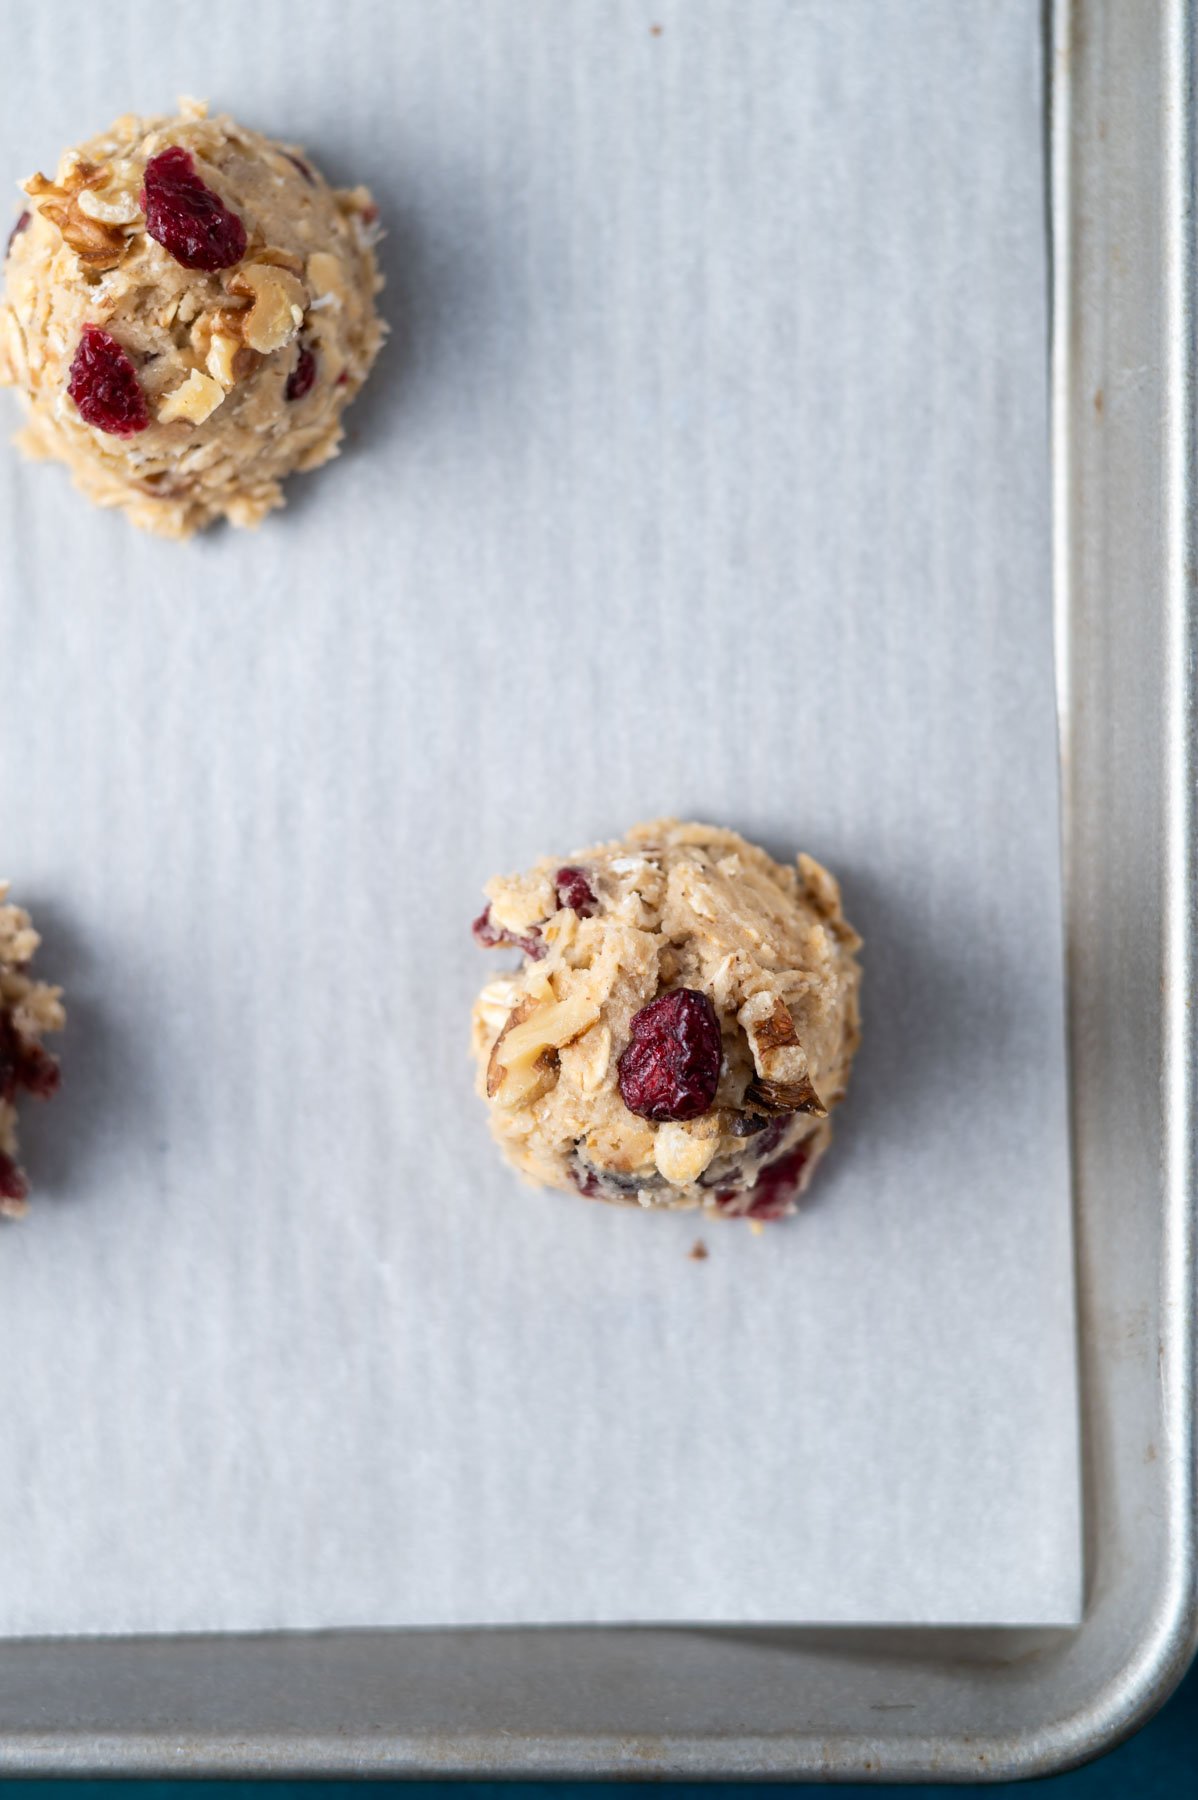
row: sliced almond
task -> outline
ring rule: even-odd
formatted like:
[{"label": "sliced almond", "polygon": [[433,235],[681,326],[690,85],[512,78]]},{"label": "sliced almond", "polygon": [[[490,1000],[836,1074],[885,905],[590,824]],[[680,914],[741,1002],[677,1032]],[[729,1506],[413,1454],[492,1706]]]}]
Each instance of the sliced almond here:
[{"label": "sliced almond", "polygon": [[557,1077],[559,1060],[555,1049],[539,1045],[529,1054],[514,1057],[507,1047],[513,1037],[533,1015],[548,1009],[538,1007],[534,1000],[526,998],[514,1008],[494,1044],[488,1063],[486,1086],[488,1098],[497,1099],[507,1108],[530,1103],[547,1091]]},{"label": "sliced almond", "polygon": [[559,1060],[556,1052],[546,1051],[531,1064],[525,1064],[506,1073],[494,1097],[505,1108],[530,1105],[545,1095],[557,1082],[559,1071]]},{"label": "sliced almond", "polygon": [[513,1008],[494,1043],[489,1056],[486,1079],[486,1090],[488,1098],[495,1098],[508,1073],[507,1060],[500,1053],[504,1042],[511,1032],[525,1020],[534,1009],[534,1003],[526,998]]},{"label": "sliced almond", "polygon": [[519,991],[516,983],[513,979],[501,978],[488,983],[480,992],[475,1003],[475,1013],[483,1025],[492,1033],[500,1032],[519,1002]]}]

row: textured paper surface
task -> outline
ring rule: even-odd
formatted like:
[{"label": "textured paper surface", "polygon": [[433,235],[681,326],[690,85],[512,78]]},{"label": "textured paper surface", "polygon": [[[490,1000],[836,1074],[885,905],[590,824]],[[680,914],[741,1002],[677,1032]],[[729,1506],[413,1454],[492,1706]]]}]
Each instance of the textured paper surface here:
[{"label": "textured paper surface", "polygon": [[[1071,1621],[1079,1608],[1079,1534],[1051,651],[1039,4],[456,3],[138,4],[1,6],[0,171],[14,181],[120,112],[198,92],[307,147],[335,179],[370,182],[383,206],[391,340],[337,466],[292,485],[293,508],[254,537],[223,531],[185,549],[153,542],[82,504],[59,471],[0,461],[0,860],[44,930],[43,973],[68,987],[64,1093],[24,1134],[36,1210],[0,1240],[0,1634],[544,1620]],[[486,876],[671,810],[732,824],[786,855],[804,846],[835,868],[866,943],[866,1041],[835,1145],[801,1221],[766,1232],[625,1213],[522,1189],[492,1156],[465,1051],[468,1003],[489,969],[467,934]]]}]

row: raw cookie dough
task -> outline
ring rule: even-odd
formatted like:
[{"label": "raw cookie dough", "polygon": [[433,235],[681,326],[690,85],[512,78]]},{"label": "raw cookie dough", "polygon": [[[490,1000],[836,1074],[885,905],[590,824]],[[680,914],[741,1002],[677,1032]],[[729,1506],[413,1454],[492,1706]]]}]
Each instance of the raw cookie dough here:
[{"label": "raw cookie dough", "polygon": [[25,911],[6,902],[8,883],[0,881],[0,1218],[19,1218],[26,1210],[27,1181],[17,1162],[17,1096],[22,1093],[48,1099],[59,1085],[59,1064],[41,1045],[42,1034],[61,1029],[66,1020],[58,989],[31,979],[25,971],[40,942]]},{"label": "raw cookie dough", "polygon": [[367,189],[333,189],[302,154],[185,100],[177,118],[120,117],[107,132],[64,154],[53,182],[38,174],[23,184],[27,201],[8,245],[6,303],[0,307],[0,381],[21,390],[28,420],[17,441],[29,456],[64,461],[78,487],[98,505],[123,508],[137,526],[179,539],[220,518],[249,527],[283,502],[280,480],[294,470],[311,470],[335,455],[341,438],[340,416],[367,376],[383,337],[373,298],[381,285],[374,258],[377,210]]},{"label": "raw cookie dough", "polygon": [[829,1111],[843,1099],[858,1038],[859,938],[844,919],[836,880],[807,855],[784,867],[730,830],[664,820],[636,827],[625,837],[487,884],[488,906],[473,926],[480,945],[521,949],[522,968],[489,982],[474,1004],[473,1047],[492,1130],[506,1157],[532,1181],[617,1203],[773,1220],[793,1211],[830,1139]]}]

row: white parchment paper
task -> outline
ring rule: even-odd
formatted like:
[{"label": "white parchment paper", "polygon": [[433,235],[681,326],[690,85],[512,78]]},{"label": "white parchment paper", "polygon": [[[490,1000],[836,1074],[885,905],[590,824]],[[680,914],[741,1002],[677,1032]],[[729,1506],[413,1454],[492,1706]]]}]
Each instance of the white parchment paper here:
[{"label": "white parchment paper", "polygon": [[[0,1236],[0,1634],[550,1620],[1072,1621],[1079,1606],[1078,1466],[1063,1052],[1046,434],[1046,304],[1038,0],[809,0],[543,0],[75,5],[4,2],[0,172],[13,182],[116,114],[198,92],[308,149],[336,180],[370,182],[383,206],[391,340],[336,467],[293,484],[293,507],[258,533],[162,545],[85,506],[58,470],[0,461],[0,862],[44,930],[41,971],[68,988],[64,1093],[24,1133],[36,1210]],[[801,1221],[765,1232],[625,1213],[522,1189],[492,1154],[466,1055],[468,1003],[489,969],[467,933],[486,876],[671,810],[732,824],[784,855],[804,846],[842,874],[849,914],[866,935],[866,1040],[834,1148]]]}]

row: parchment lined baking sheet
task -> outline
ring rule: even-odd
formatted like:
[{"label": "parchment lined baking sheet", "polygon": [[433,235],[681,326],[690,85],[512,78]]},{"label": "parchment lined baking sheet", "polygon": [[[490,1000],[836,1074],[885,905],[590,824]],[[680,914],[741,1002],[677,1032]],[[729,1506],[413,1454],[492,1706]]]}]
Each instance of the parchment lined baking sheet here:
[{"label": "parchment lined baking sheet", "polygon": [[[85,509],[57,471],[0,464],[0,856],[44,928],[43,972],[68,984],[64,1097],[25,1130],[37,1210],[0,1247],[0,1634],[434,1623],[637,1620],[1071,1622],[1079,1609],[1079,1533],[1050,610],[1039,5],[841,4],[329,4],[191,9],[134,3],[111,15],[63,2],[0,9],[23,54],[0,70],[0,168],[16,179],[127,107],[156,110],[193,91],[307,147],[334,179],[369,181],[384,208],[391,340],[339,466],[295,485],[290,513],[252,538],[224,532],[180,550]],[[783,854],[804,846],[836,868],[867,945],[866,1042],[835,1146],[800,1222],[764,1233],[614,1212],[519,1189],[492,1156],[464,1051],[469,997],[490,967],[466,932],[485,875],[668,810],[728,821]]]}]

